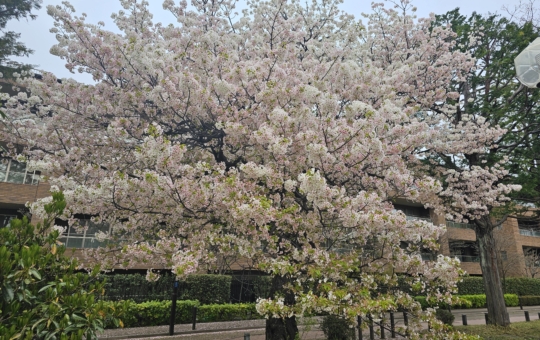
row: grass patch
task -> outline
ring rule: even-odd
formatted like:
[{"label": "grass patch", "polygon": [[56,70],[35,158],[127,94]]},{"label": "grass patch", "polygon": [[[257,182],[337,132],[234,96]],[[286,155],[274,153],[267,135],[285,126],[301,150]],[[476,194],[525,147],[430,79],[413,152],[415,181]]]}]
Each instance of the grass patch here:
[{"label": "grass patch", "polygon": [[508,327],[504,328],[504,327],[481,325],[459,326],[454,326],[455,330],[473,335],[478,335],[482,338],[488,340],[505,340],[516,339],[525,340],[540,339],[540,320],[536,320],[529,322],[521,322],[513,323]]}]

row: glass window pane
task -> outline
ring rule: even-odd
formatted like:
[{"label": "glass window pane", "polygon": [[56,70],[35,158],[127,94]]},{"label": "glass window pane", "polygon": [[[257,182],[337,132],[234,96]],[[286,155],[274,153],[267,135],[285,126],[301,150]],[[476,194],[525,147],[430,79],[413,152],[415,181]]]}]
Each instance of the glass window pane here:
[{"label": "glass window pane", "polygon": [[83,242],[83,238],[81,237],[68,237],[67,239],[66,248],[82,248]]},{"label": "glass window pane", "polygon": [[26,164],[17,162],[15,161],[11,161],[11,164],[8,175],[7,182],[14,183],[20,183],[20,184],[24,183],[25,176],[26,170]]},{"label": "glass window pane", "polygon": [[0,162],[0,182],[2,182],[6,180],[6,174],[9,162],[9,160],[3,159],[1,159]]},{"label": "glass window pane", "polygon": [[29,172],[26,174],[25,183],[23,184],[37,185],[39,182],[39,176],[40,178],[39,172]]}]

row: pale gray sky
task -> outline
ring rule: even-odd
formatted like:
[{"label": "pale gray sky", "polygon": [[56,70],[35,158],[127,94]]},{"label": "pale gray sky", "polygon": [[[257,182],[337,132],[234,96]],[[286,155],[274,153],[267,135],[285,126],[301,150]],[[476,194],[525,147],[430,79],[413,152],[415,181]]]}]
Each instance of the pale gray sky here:
[{"label": "pale gray sky", "polygon": [[[74,78],[79,81],[92,82],[91,77],[83,74],[71,74],[64,66],[64,61],[48,52],[50,47],[56,43],[56,39],[49,29],[53,27],[53,21],[46,13],[46,6],[60,4],[62,0],[44,0],[42,9],[36,13],[39,17],[33,21],[9,21],[7,29],[21,33],[21,39],[27,46],[36,51],[28,58],[18,58],[20,61],[36,65],[38,69],[54,72],[60,78]],[[459,6],[463,14],[469,14],[475,11],[483,14],[488,13],[502,13],[502,5],[513,6],[520,2],[517,0],[413,0],[413,4],[418,8],[417,16],[422,17],[427,16],[431,13],[442,14]],[[118,0],[73,0],[71,2],[79,14],[84,12],[88,15],[87,22],[94,23],[101,21],[105,22],[105,28],[114,30],[115,26],[110,18],[111,13],[116,12],[122,8]],[[370,13],[371,1],[357,0],[345,0],[342,9],[358,18],[361,13]],[[162,0],[148,0],[154,17],[154,22],[162,22],[167,23],[174,22],[174,17],[162,9]],[[246,0],[241,0],[242,4]]]}]

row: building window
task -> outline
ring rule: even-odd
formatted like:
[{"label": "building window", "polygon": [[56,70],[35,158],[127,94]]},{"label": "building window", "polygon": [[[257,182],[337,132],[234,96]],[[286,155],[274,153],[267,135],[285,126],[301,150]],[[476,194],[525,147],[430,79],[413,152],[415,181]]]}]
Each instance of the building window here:
[{"label": "building window", "polygon": [[525,236],[540,237],[540,224],[538,220],[538,219],[529,218],[531,219],[522,218],[524,219],[518,219],[518,226],[520,234]]},{"label": "building window", "polygon": [[507,253],[506,251],[502,251],[500,252],[501,258],[503,261],[507,261],[508,259]]},{"label": "building window", "polygon": [[22,163],[9,159],[2,158],[4,159],[0,159],[0,182],[6,182],[20,184],[25,184],[36,185],[39,183],[40,173],[39,171],[27,171],[27,167],[25,163]]},{"label": "building window", "polygon": [[105,246],[107,242],[100,242],[95,238],[95,234],[100,231],[103,232],[109,232],[110,228],[108,224],[98,223],[93,222],[89,219],[79,219],[79,226],[76,227],[72,226],[68,226],[66,221],[55,220],[55,224],[66,227],[65,231],[59,238],[60,242],[64,243],[67,248],[96,248]]},{"label": "building window", "polygon": [[408,220],[420,220],[431,221],[429,210],[422,207],[409,206],[397,204],[394,204],[394,209],[403,212],[406,216]]}]

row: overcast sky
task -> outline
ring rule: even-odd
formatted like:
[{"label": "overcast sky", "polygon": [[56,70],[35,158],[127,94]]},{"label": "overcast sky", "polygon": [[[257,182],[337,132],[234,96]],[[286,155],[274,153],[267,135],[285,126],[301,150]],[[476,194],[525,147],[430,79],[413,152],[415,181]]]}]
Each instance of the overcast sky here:
[{"label": "overcast sky", "polygon": [[[37,14],[38,18],[33,21],[9,21],[7,29],[21,33],[21,39],[27,46],[36,52],[28,58],[21,58],[17,60],[36,65],[38,69],[53,72],[60,78],[71,77],[84,82],[92,82],[90,75],[72,74],[64,67],[64,61],[48,52],[50,47],[56,43],[55,36],[48,31],[53,25],[53,21],[46,13],[46,6],[60,4],[62,0],[44,0],[42,8]],[[511,7],[520,2],[517,0],[413,0],[413,4],[418,8],[417,15],[421,17],[428,16],[431,12],[440,14],[458,7],[463,14],[469,14],[475,11],[483,14],[492,13],[504,13],[501,9],[504,5]],[[83,12],[88,15],[87,22],[94,23],[101,21],[105,22],[105,28],[114,30],[115,26],[110,18],[111,13],[116,12],[121,9],[119,1],[115,0],[71,0],[78,14]],[[342,9],[358,18],[361,13],[370,13],[371,1],[357,0],[345,0]],[[162,0],[148,0],[154,17],[154,22],[162,22],[167,23],[174,22],[174,17],[162,9]],[[241,0],[242,4],[246,0]]]}]

